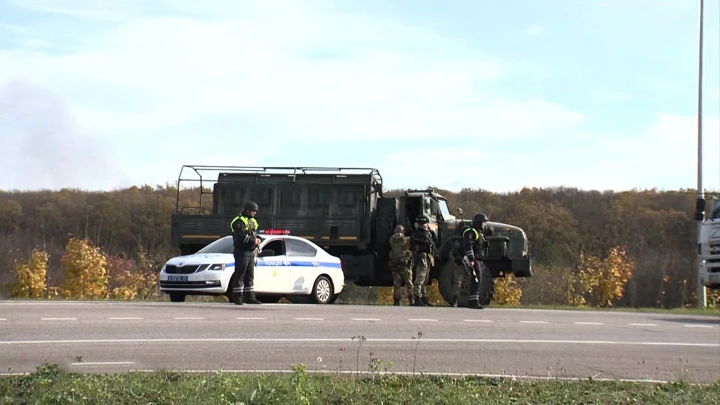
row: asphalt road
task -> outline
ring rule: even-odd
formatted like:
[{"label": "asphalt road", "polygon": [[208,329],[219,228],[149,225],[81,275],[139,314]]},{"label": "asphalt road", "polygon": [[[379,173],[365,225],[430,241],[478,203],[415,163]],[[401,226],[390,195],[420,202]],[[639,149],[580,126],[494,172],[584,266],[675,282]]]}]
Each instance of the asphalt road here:
[{"label": "asphalt road", "polygon": [[80,372],[116,372],[164,369],[203,371],[289,371],[293,363],[305,363],[309,371],[340,372],[370,371],[372,367],[393,372],[496,375],[543,378],[582,378],[666,381],[681,379],[694,382],[710,382],[720,378],[720,317],[612,312],[495,309],[475,310],[464,308],[434,307],[430,308],[375,306],[272,304],[235,306],[227,303],[43,302],[0,301],[0,373],[27,373],[46,362],[56,363],[70,370]]}]

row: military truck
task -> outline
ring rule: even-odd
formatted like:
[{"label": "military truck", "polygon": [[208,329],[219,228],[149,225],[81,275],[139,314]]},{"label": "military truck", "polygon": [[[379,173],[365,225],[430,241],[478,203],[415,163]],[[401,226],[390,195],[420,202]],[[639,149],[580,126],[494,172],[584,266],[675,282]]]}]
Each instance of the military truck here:
[{"label": "military truck", "polygon": [[[408,235],[412,230],[415,219],[420,216],[426,217],[435,236],[436,260],[428,281],[438,280],[439,290],[445,300],[451,303],[453,294],[454,262],[450,256],[453,245],[460,237],[460,229],[470,223],[462,218],[462,209],[457,209],[458,217],[451,214],[447,199],[433,190],[409,190],[396,197],[384,196],[383,179],[377,168],[199,166],[183,164],[177,181],[178,193],[171,229],[173,243],[183,255],[192,254],[216,239],[231,233],[230,220],[241,212],[244,201],[253,200],[260,206],[257,218],[260,228],[267,232],[282,231],[311,240],[330,253],[341,258],[346,281],[361,286],[392,286],[392,277],[388,262],[390,248],[389,240],[397,223],[404,225]],[[494,278],[512,274],[518,277],[532,277],[527,235],[520,227],[497,222],[488,222],[495,235],[488,238],[486,269],[481,290],[483,304],[488,305],[494,293]],[[184,182],[199,183],[199,199],[196,205],[186,207],[180,205],[180,190]],[[202,199],[209,194],[208,183],[212,183],[212,209]],[[467,293],[459,295],[458,306],[466,305]],[[207,177],[208,172],[217,172],[217,178]],[[198,178],[183,178],[188,172]]]},{"label": "military truck", "polygon": [[696,212],[696,219],[699,223],[698,259],[700,284],[710,289],[720,290],[720,201],[717,201],[710,211],[709,217],[705,219],[705,202],[703,199],[698,205],[698,209]]}]

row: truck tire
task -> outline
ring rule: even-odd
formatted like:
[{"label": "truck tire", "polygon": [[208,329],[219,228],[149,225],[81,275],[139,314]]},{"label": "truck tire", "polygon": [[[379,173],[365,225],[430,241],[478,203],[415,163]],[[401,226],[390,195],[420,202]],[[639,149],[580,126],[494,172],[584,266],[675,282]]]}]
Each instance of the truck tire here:
[{"label": "truck tire", "polygon": [[[440,265],[438,277],[438,288],[441,295],[446,302],[450,305],[452,302],[454,294],[454,280],[455,264],[451,259],[441,264]],[[467,294],[469,286],[467,280],[465,280],[459,291],[458,300],[458,306],[467,306]]]},{"label": "truck tire", "polygon": [[[439,291],[445,301],[450,305],[454,297],[454,277],[455,265],[452,260],[448,260],[441,265],[440,272],[438,279],[438,285]],[[493,298],[494,294],[494,280],[491,272],[486,268],[482,268],[482,283],[480,289],[480,303],[485,306],[489,305]],[[459,290],[458,295],[458,307],[466,307],[469,288],[469,277],[465,277],[464,281]]]},{"label": "truck tire", "polygon": [[494,286],[494,279],[489,269],[483,267],[482,272],[482,283],[480,289],[480,303],[484,306],[488,306],[491,302],[493,298],[495,289]]}]

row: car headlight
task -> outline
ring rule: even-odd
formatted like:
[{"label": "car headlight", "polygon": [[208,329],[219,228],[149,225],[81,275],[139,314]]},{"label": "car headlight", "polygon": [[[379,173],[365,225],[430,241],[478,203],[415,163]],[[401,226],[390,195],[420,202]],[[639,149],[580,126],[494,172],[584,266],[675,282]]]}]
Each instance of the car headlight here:
[{"label": "car headlight", "polygon": [[221,271],[225,269],[227,265],[223,264],[212,264],[208,269],[208,270],[215,271]]}]

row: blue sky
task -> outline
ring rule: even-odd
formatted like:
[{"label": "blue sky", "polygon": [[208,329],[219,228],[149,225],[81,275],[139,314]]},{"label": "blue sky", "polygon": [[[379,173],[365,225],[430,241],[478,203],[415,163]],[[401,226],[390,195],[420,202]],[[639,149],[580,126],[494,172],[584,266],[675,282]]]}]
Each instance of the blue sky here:
[{"label": "blue sky", "polygon": [[[379,168],[389,188],[435,186],[455,190],[470,187],[502,192],[528,187],[571,186],[585,189],[692,188],[696,186],[696,116],[698,1],[665,0],[516,0],[504,2],[485,0],[281,1],[99,0],[0,0],[0,189],[72,188],[101,189],[174,182],[182,164],[286,166],[354,166]],[[720,190],[720,1],[706,1],[704,115],[704,187]]]}]

